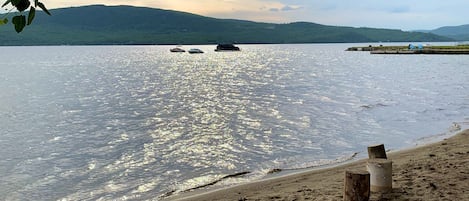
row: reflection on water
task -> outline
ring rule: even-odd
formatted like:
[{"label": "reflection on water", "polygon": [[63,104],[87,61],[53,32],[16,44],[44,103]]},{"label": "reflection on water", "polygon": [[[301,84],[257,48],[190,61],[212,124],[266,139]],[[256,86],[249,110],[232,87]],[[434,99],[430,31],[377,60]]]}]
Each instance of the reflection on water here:
[{"label": "reflection on water", "polygon": [[[215,185],[220,185],[260,178],[274,169],[292,169],[344,161],[368,145],[385,142],[388,148],[394,149],[412,145],[417,139],[446,132],[454,123],[467,126],[469,110],[469,93],[466,85],[469,61],[465,56],[423,55],[372,55],[362,52],[345,52],[346,45],[244,45],[241,52],[212,52],[213,46],[198,46],[207,53],[195,55],[170,53],[167,46],[33,47],[1,47],[0,66],[0,126],[0,200],[81,200],[85,199],[126,200],[157,199],[162,194],[182,191],[213,182],[237,173],[248,172],[239,177],[227,178]],[[31,56],[25,59],[20,57],[23,53]]]}]

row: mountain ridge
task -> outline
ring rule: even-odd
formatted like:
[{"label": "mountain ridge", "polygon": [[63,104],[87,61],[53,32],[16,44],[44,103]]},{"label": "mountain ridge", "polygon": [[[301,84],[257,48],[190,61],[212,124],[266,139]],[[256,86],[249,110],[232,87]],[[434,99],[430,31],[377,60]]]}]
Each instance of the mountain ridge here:
[{"label": "mountain ridge", "polygon": [[392,29],[360,28],[341,26],[331,26],[308,22],[296,22],[280,24],[231,19],[221,19],[203,16],[185,12],[143,7],[127,6],[116,6],[91,5],[87,6],[51,9],[52,16],[47,16],[42,12],[37,12],[35,21],[21,33],[17,34],[9,27],[0,30],[0,45],[127,45],[150,44],[204,44],[229,43],[261,44],[282,43],[330,43],[353,42],[392,42],[425,41],[429,42],[438,41],[448,41],[452,39],[430,33],[408,32]]},{"label": "mountain ridge", "polygon": [[429,31],[429,32],[434,34],[443,36],[455,39],[455,40],[464,41],[469,40],[469,24],[463,24],[465,25],[453,26],[445,26]]}]

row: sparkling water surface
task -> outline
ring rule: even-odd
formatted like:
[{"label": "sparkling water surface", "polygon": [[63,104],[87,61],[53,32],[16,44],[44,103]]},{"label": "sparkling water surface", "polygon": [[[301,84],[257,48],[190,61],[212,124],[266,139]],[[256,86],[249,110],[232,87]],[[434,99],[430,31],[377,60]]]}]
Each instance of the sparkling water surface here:
[{"label": "sparkling water surface", "polygon": [[214,46],[184,46],[185,50],[194,47],[204,50],[205,54],[169,53],[170,46],[63,46],[41,47],[0,47],[0,193],[0,200],[158,200],[167,195],[210,183],[231,174],[249,172],[239,177],[223,180],[215,185],[221,186],[262,178],[272,169],[294,169],[346,161],[357,152],[362,156],[370,144],[385,143],[387,149],[397,149],[415,145],[419,140],[458,130],[458,126],[467,127],[469,120],[469,57],[465,55],[371,55],[367,52],[345,52],[345,48],[361,44],[300,44],[296,45],[240,45],[242,52],[213,52]]}]

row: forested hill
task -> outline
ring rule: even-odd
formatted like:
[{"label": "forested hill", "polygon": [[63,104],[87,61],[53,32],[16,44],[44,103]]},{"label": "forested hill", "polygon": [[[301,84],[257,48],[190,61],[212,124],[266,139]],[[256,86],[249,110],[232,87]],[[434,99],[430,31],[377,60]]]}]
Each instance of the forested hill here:
[{"label": "forested hill", "polygon": [[32,25],[28,26],[19,35],[15,32],[12,24],[0,27],[0,45],[79,45],[102,44],[210,44],[226,42],[241,43],[323,43],[397,41],[401,42],[412,41],[449,41],[449,38],[432,34],[415,32],[404,32],[399,30],[383,29],[328,26],[305,22],[298,22],[286,24],[261,23],[241,20],[218,19],[182,12],[149,8],[126,6],[113,6],[94,5],[90,6],[55,9],[51,10],[52,16],[48,16],[41,12],[36,12],[36,17]]},{"label": "forested hill", "polygon": [[469,39],[469,24],[465,24],[467,25],[453,26],[449,26],[441,27],[437,29],[429,31],[431,33],[440,35],[455,39],[455,40],[462,41],[468,41]]}]

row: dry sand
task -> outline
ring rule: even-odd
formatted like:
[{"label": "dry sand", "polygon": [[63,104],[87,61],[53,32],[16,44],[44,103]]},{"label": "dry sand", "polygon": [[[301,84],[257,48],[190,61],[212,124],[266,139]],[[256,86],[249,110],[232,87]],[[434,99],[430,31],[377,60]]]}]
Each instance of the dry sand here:
[{"label": "dry sand", "polygon": [[[393,162],[393,191],[385,194],[371,193],[371,200],[441,200],[456,201],[469,200],[469,130],[466,130],[448,139],[419,147],[387,154]],[[290,201],[297,200],[343,200],[343,187],[345,170],[366,170],[366,160],[360,160],[336,167],[305,172],[273,179],[249,183],[212,192],[204,193],[197,192],[185,194],[170,198],[178,200],[227,200],[231,201],[242,200],[286,200]]]}]

